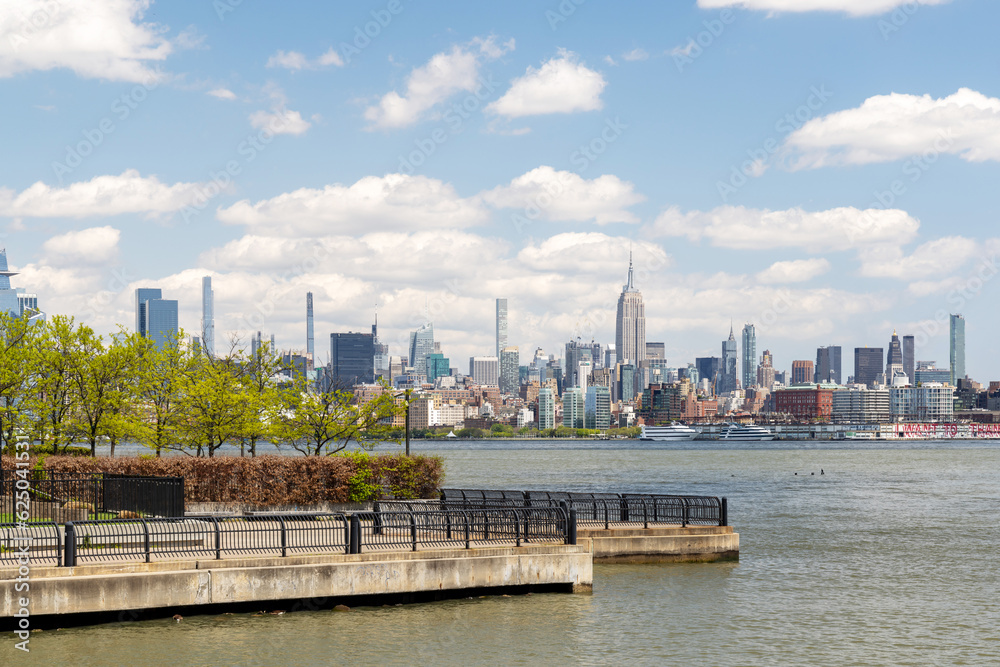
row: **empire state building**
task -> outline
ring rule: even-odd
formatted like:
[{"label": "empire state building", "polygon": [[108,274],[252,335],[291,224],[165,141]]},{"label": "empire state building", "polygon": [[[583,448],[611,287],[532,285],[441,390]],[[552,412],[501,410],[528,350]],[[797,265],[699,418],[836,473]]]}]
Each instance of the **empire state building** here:
[{"label": "empire state building", "polygon": [[616,355],[619,361],[637,366],[646,358],[646,341],[644,307],[641,293],[634,287],[633,278],[632,258],[630,252],[630,258],[627,283],[623,287],[622,292],[618,300],[616,326]]}]

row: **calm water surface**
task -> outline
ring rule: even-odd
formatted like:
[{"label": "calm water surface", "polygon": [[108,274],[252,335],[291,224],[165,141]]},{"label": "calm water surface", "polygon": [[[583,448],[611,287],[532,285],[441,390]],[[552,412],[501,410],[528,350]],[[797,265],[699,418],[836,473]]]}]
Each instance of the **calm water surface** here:
[{"label": "calm water surface", "polygon": [[547,594],[469,599],[399,607],[357,608],[348,613],[302,612],[280,616],[220,615],[34,633],[29,656],[15,655],[8,637],[0,645],[0,664],[131,665],[517,664],[802,665],[1000,665],[1000,588],[997,575],[1000,444],[986,442],[849,443],[822,443],[789,450],[788,443],[765,443],[734,450],[713,442],[691,443],[684,449],[638,443],[511,442],[505,443],[421,443],[413,449],[444,456],[448,486],[688,493],[728,496],[731,521],[741,536],[740,563],[596,566],[593,595]]}]

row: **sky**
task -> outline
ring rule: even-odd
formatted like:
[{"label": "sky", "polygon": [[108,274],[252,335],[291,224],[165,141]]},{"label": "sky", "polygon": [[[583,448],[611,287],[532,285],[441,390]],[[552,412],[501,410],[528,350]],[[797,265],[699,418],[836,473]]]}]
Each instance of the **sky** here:
[{"label": "sky", "polygon": [[328,359],[328,333],[369,330],[377,309],[380,336],[394,355],[404,355],[408,334],[429,316],[445,354],[464,372],[468,356],[493,353],[495,297],[508,298],[510,339],[526,364],[537,347],[558,356],[571,338],[613,343],[616,302],[631,260],[645,302],[647,341],[664,341],[671,366],[719,354],[722,341],[749,321],[756,325],[758,354],[769,348],[779,370],[827,345],[843,346],[845,376],[851,373],[855,346],[887,347],[892,331],[916,336],[916,358],[948,365],[948,313],[962,313],[967,321],[967,369],[980,382],[1000,377],[993,334],[999,328],[995,191],[1000,171],[1000,43],[994,37],[1000,6],[986,0],[689,0],[607,3],[585,0],[485,3],[384,1],[352,3],[104,0],[0,0],[0,146],[0,244],[6,247],[14,285],[36,293],[46,313],[71,315],[103,334],[134,325],[134,290],[154,286],[179,302],[181,327],[193,334],[200,329],[202,275],[213,277],[217,350],[260,329],[284,349],[305,348],[305,292],[315,293],[317,356]]}]

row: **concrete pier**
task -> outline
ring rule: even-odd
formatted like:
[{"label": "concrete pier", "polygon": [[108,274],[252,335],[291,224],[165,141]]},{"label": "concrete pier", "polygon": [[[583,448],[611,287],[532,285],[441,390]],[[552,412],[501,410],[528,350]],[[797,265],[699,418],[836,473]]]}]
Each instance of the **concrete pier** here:
[{"label": "concrete pier", "polygon": [[589,544],[595,562],[608,563],[701,562],[739,559],[739,534],[730,526],[673,526],[659,525],[647,528],[635,527],[588,528],[584,526],[578,527],[578,544]]}]

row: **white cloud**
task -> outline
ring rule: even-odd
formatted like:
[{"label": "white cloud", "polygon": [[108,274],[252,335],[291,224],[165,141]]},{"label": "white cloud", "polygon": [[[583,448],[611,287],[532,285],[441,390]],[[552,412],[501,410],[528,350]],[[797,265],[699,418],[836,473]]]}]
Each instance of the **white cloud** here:
[{"label": "white cloud", "polygon": [[100,265],[112,260],[117,254],[120,231],[110,226],[103,226],[74,231],[53,237],[45,241],[42,247],[47,263],[63,266],[70,265]]},{"label": "white cloud", "polygon": [[217,88],[207,92],[208,95],[215,97],[219,99],[230,100],[235,100],[236,96],[231,90],[224,88]]},{"label": "white cloud", "polygon": [[407,78],[406,89],[402,94],[392,91],[384,95],[377,105],[369,107],[364,111],[364,118],[371,123],[371,128],[402,128],[416,123],[430,110],[456,93],[462,91],[473,92],[480,88],[479,73],[481,58],[496,58],[514,49],[514,39],[499,45],[493,36],[485,39],[477,38],[465,45],[454,45],[450,52],[437,53],[423,66],[413,69]]},{"label": "white cloud", "polygon": [[85,2],[58,2],[50,0],[4,0],[0,5],[0,77],[9,77],[21,72],[67,68],[81,77],[147,83],[155,82],[160,77],[149,65],[153,62],[164,60],[172,51],[172,44],[163,34],[162,26],[142,20],[150,4],[150,0],[89,0]]},{"label": "white cloud", "polygon": [[[798,12],[819,11],[844,12],[853,16],[861,16],[882,14],[905,5],[914,4],[912,0],[698,0],[698,6],[703,9],[716,9],[728,7],[738,7],[748,9],[781,12]],[[917,0],[921,5],[935,5],[947,3],[951,0]]]},{"label": "white cloud", "polygon": [[861,209],[845,207],[810,213],[799,208],[778,211],[750,209],[744,207],[722,206],[707,212],[695,211],[683,213],[677,208],[671,208],[663,212],[646,231],[657,236],[683,236],[694,242],[706,237],[714,246],[741,249],[800,248],[810,252],[840,251],[868,245],[907,243],[915,237],[921,223],[903,211],[894,209]]},{"label": "white cloud", "polygon": [[859,255],[861,262],[861,275],[876,278],[892,278],[904,280],[919,278],[931,278],[950,274],[962,269],[965,263],[982,252],[983,241],[957,236],[951,236],[930,241],[915,248],[909,256],[905,255],[903,249],[898,246],[879,246],[863,249]]},{"label": "white cloud", "polygon": [[571,232],[556,235],[546,239],[535,245],[528,245],[519,251],[517,259],[523,266],[535,271],[556,272],[563,274],[585,274],[590,277],[591,284],[600,282],[602,278],[615,281],[610,284],[625,283],[630,252],[636,269],[647,273],[664,269],[671,263],[668,254],[657,245],[649,242],[634,242],[626,237],[617,237],[599,233],[587,233]]},{"label": "white cloud", "polygon": [[[852,165],[885,162],[913,156],[927,156],[935,159],[941,154],[954,154],[969,162],[1000,160],[1000,99],[987,97],[979,92],[963,88],[948,97],[936,99],[928,95],[889,94],[869,98],[860,107],[837,112],[810,121],[787,137],[784,147],[793,169],[806,169],[839,165]],[[920,166],[912,165],[918,174]]]},{"label": "white cloud", "polygon": [[88,181],[74,183],[64,188],[55,188],[39,181],[19,193],[5,189],[0,189],[0,215],[11,217],[27,217],[82,218],[98,216],[109,216],[130,213],[142,213],[154,215],[174,212],[203,198],[203,186],[197,183],[177,183],[170,186],[160,182],[155,176],[143,177],[135,170],[128,170],[119,175],[108,175],[98,176]]},{"label": "white cloud", "polygon": [[612,175],[604,175],[588,181],[575,173],[567,171],[557,171],[549,166],[540,166],[514,179],[507,185],[497,187],[480,195],[483,200],[497,208],[524,209],[524,217],[531,219],[539,218],[554,221],[585,221],[593,219],[598,224],[617,222],[638,222],[637,218],[626,208],[645,200],[643,196],[635,192],[632,184]]},{"label": "white cloud", "polygon": [[311,127],[311,123],[302,118],[300,112],[287,109],[287,99],[282,91],[276,86],[270,84],[264,88],[271,99],[271,111],[260,110],[251,114],[249,118],[251,125],[258,129],[267,129],[276,134],[286,134],[299,135],[305,133]]},{"label": "white cloud", "polygon": [[343,66],[344,62],[335,49],[331,48],[314,60],[311,60],[301,52],[278,50],[274,55],[270,56],[266,64],[267,68],[282,68],[294,71],[306,69],[316,69],[330,65]]},{"label": "white cloud", "polygon": [[756,276],[758,282],[764,284],[781,284],[808,281],[829,271],[831,267],[829,261],[823,258],[816,258],[812,259],[784,261],[776,262],[763,271],[759,272]]},{"label": "white cloud", "polygon": [[459,197],[451,185],[427,177],[390,174],[383,177],[367,176],[349,186],[338,184],[328,185],[321,189],[303,188],[252,204],[246,199],[218,211],[217,217],[225,223],[242,225],[281,235],[316,235],[363,233],[375,228],[386,230],[400,230],[418,228],[454,228],[476,224],[484,220],[486,216],[482,206],[476,202]]},{"label": "white cloud", "polygon": [[623,60],[632,62],[637,61],[643,61],[649,59],[649,53],[645,49],[639,48],[634,49],[621,55]]},{"label": "white cloud", "polygon": [[560,49],[559,55],[546,62],[538,69],[529,66],[523,76],[514,80],[506,93],[499,99],[486,107],[486,111],[510,118],[534,115],[599,110],[603,105],[600,97],[607,83],[602,75],[580,63],[575,53]]}]

